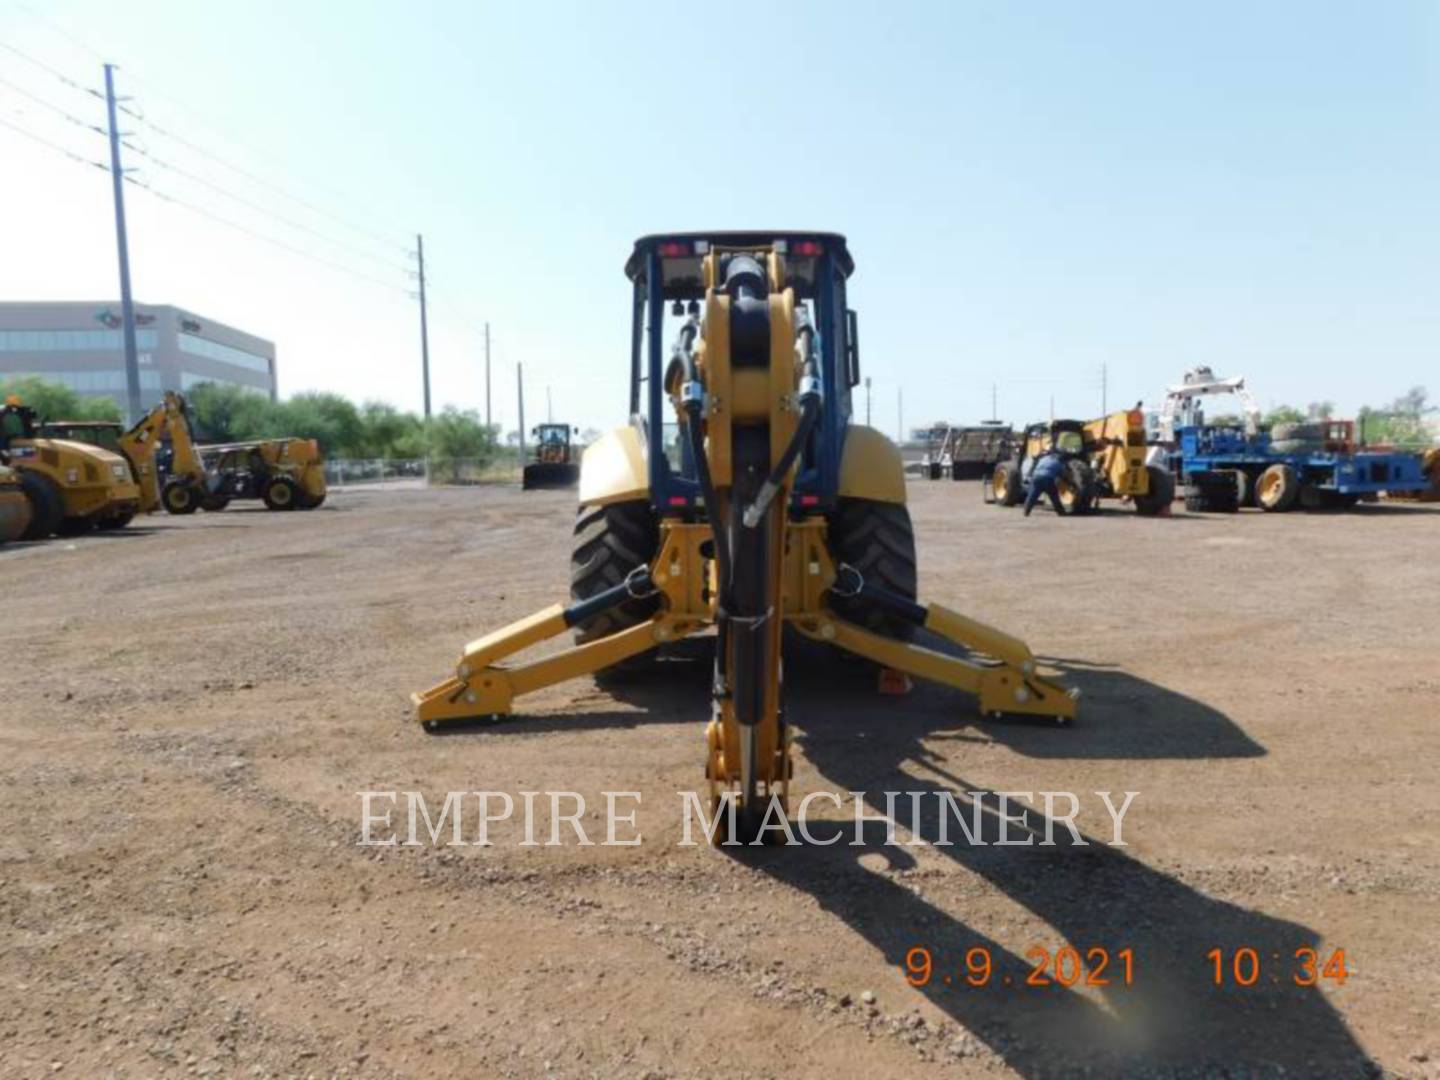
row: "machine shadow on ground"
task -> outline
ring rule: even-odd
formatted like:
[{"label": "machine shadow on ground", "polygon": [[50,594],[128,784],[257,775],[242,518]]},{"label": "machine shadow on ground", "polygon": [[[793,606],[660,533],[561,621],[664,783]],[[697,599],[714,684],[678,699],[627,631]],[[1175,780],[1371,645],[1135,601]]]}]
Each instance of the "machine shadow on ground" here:
[{"label": "machine shadow on ground", "polygon": [[[863,847],[854,847],[854,817],[809,826],[817,841],[838,838],[833,846],[720,849],[819,902],[899,969],[916,946],[930,950],[934,974],[921,993],[1025,1076],[1190,1074],[1206,1067],[1249,1075],[1363,1076],[1373,1065],[1320,989],[1295,985],[1296,949],[1320,948],[1319,935],[1309,928],[1218,900],[1108,844],[1109,824],[1077,845],[1064,825],[1028,810],[1025,823],[1039,841],[1053,834],[1055,846],[993,846],[1000,833],[994,792],[959,775],[927,746],[953,730],[954,697],[899,709],[860,704],[844,680],[792,682],[787,700],[805,757],[832,791],[863,791],[871,815],[885,813],[885,791],[923,792],[920,819],[901,821],[932,841],[939,835],[940,793],[952,795],[968,811],[966,792],[984,792],[983,845],[970,843],[950,820],[951,847],[887,847],[884,824],[866,825]],[[1190,702],[1189,713],[1140,730],[1126,721],[1131,706],[1121,697],[1109,705],[1091,700],[1076,728],[987,722],[986,734],[1049,744],[1045,756],[1112,757],[1242,757],[1264,752],[1218,712]],[[1045,941],[998,940],[955,915],[923,894],[945,890],[931,875],[912,882],[872,869],[878,857],[896,871],[912,867],[919,849],[980,877],[1045,925]],[[1053,965],[1043,973],[1051,985],[1027,984],[1037,962],[1030,949],[1045,945],[1053,957],[1057,936],[1085,957],[1102,948],[1109,958],[1108,985],[1058,985]],[[1214,986],[1210,949],[1252,948],[1262,960],[1262,977],[1252,987]],[[985,948],[993,968],[987,986],[965,984],[967,952]],[[1116,958],[1126,949],[1133,951],[1133,981],[1124,986]],[[1127,693],[1159,692],[1130,677],[1117,685]],[[1142,746],[1147,737],[1163,739],[1162,749]]]},{"label": "machine shadow on ground", "polygon": [[[1296,949],[1320,947],[1317,933],[1303,926],[1217,900],[1090,837],[1053,848],[970,846],[963,836],[954,848],[927,848],[982,879],[1046,925],[1044,941],[997,940],[912,889],[909,882],[863,866],[861,855],[881,853],[896,871],[914,865],[909,848],[885,846],[885,826],[866,826],[864,847],[852,847],[853,823],[809,824],[817,842],[838,838],[834,846],[719,849],[814,899],[900,970],[914,947],[928,950],[933,970],[928,985],[915,989],[1024,1076],[1133,1075],[1362,1076],[1375,1070],[1322,991],[1293,984]],[[898,769],[887,778],[873,770],[879,750],[870,739],[862,756],[811,746],[823,776],[839,788],[949,791],[956,794],[980,789],[957,776],[944,786],[923,783]],[[1252,947],[1261,959],[1262,978],[1252,987],[1215,987],[1209,951],[1221,947],[1228,958],[1240,946]],[[1109,965],[1067,987],[1058,984],[1053,960],[1038,975],[1046,985],[1030,985],[1040,947],[1054,957],[1057,935],[1099,970],[1099,948]],[[985,986],[967,985],[968,960],[980,948],[991,969]],[[1047,822],[1043,814],[1030,813],[1027,822],[1043,838]],[[1130,985],[1124,984],[1122,950],[1134,957]],[[992,845],[999,831],[991,814],[981,836]],[[922,815],[921,832],[933,840],[937,823]],[[1071,840],[1063,825],[1055,827],[1057,845]],[[919,879],[926,888],[938,889],[932,877]],[[883,812],[883,797],[869,811]],[[1084,985],[1092,977],[1108,985]]]}]

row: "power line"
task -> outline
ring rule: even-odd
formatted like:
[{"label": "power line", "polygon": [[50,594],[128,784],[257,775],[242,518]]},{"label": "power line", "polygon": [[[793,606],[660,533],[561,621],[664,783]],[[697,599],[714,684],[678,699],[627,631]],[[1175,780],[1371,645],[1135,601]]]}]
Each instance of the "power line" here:
[{"label": "power line", "polygon": [[46,99],[7,79],[0,77],[0,84],[31,101],[42,106],[59,115],[71,123],[104,136],[107,132],[97,125],[89,123],[75,116],[64,108]]},{"label": "power line", "polygon": [[18,48],[6,42],[0,42],[0,48],[13,54],[35,67],[48,73],[70,88],[93,97],[103,100],[104,96],[99,91],[83,85],[52,66],[31,56]]},{"label": "power line", "polygon": [[234,163],[187,138],[174,132],[150,119],[143,113],[127,107],[122,107],[121,111],[164,138],[171,140],[231,171],[317,214],[366,236],[390,249],[401,252],[409,252],[409,248],[396,243],[382,234],[358,224],[315,203],[294,194],[248,169]]},{"label": "power line", "polygon": [[0,125],[5,127],[27,138],[69,158],[83,165],[93,166],[109,173],[109,168],[101,162],[86,158],[58,144],[33,133],[0,117]]},{"label": "power line", "polygon": [[125,175],[125,181],[149,192],[157,198],[188,210],[193,213],[309,260],[359,279],[405,295],[407,291],[394,283],[357,271],[350,267],[304,250],[286,242],[257,231],[247,226],[207,210],[188,201],[177,198],[133,176]]},{"label": "power line", "polygon": [[[120,111],[151,128],[158,134],[171,139],[291,201],[396,251],[410,253],[409,247],[388,236],[293,193],[265,178],[150,120],[143,111],[121,104]],[[191,105],[166,92],[151,80],[127,67],[126,73],[130,79],[148,88],[150,93],[190,116],[218,136],[274,163],[279,163],[272,155],[262,153],[236,139],[199,114]],[[25,3],[19,5],[51,31],[77,48],[103,63],[106,57],[44,13]],[[31,58],[25,57],[75,87],[103,99],[103,95],[78,85],[59,72]],[[328,188],[329,195],[340,194]],[[315,184],[316,189],[324,189],[324,185]]]},{"label": "power line", "polygon": [[343,248],[390,269],[397,269],[370,251],[330,235],[301,222],[277,213],[258,203],[237,194],[197,174],[174,165],[132,142],[122,140],[122,145],[159,167],[187,179],[287,226],[307,233],[332,245]]}]

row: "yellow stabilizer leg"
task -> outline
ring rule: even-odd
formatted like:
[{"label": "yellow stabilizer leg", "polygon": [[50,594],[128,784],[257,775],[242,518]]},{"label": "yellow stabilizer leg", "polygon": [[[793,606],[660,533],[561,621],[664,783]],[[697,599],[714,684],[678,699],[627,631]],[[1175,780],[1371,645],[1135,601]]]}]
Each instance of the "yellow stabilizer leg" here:
[{"label": "yellow stabilizer leg", "polygon": [[945,655],[922,646],[878,635],[828,613],[813,625],[809,620],[795,620],[795,626],[808,636],[833,643],[855,654],[918,677],[964,690],[977,696],[981,714],[1023,714],[1049,716],[1064,724],[1075,716],[1079,690],[1067,690],[1057,682],[1037,673],[1033,653],[1019,640],[937,605],[927,606],[926,628],[959,644],[995,657],[995,662],[987,663]]},{"label": "yellow stabilizer leg", "polygon": [[509,667],[495,666],[494,662],[570,629],[558,604],[471,643],[462,656],[454,676],[428,690],[410,695],[418,721],[428,727],[444,721],[462,721],[509,715],[516,697],[564,681],[598,671],[652,648],[661,641],[684,636],[699,625],[687,629],[664,615],[599,640],[579,645],[533,662]]}]

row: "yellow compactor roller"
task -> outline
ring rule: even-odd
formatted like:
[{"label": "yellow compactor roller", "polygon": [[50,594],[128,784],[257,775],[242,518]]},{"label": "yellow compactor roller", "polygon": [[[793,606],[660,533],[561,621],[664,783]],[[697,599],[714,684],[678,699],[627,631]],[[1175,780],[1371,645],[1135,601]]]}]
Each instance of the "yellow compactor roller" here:
[{"label": "yellow compactor roller", "polygon": [[139,508],[139,489],[132,479],[127,461],[117,453],[75,441],[42,437],[35,411],[12,398],[0,407],[0,454],[19,475],[20,484],[30,504],[31,518],[22,536],[26,539],[41,539],[56,533],[79,533],[93,528],[112,529],[127,526]]},{"label": "yellow compactor roller", "polygon": [[[846,283],[854,267],[842,235],[777,231],[698,233],[641,238],[625,267],[634,288],[629,426],[611,432],[587,449],[582,460],[570,603],[548,608],[466,645],[452,677],[413,698],[419,720],[431,729],[448,722],[507,715],[519,696],[566,679],[601,671],[670,642],[714,628],[716,645],[711,718],[706,731],[704,772],[715,810],[727,803],[726,836],[743,841],[770,834],[775,809],[785,812],[792,767],[782,688],[783,626],[897,670],[971,692],[983,714],[1033,713],[1065,722],[1075,715],[1076,695],[1042,673],[1026,644],[956,612],[916,602],[915,552],[900,454],[882,434],[851,423],[851,391],[859,379],[858,319],[846,305]],[[576,633],[575,646],[535,661],[507,663],[514,653],[569,631]],[[966,649],[958,658],[916,641],[922,630]]]},{"label": "yellow compactor roller", "polygon": [[19,474],[9,467],[0,465],[0,544],[20,539],[29,527],[32,517],[32,512],[29,501],[24,492]]}]

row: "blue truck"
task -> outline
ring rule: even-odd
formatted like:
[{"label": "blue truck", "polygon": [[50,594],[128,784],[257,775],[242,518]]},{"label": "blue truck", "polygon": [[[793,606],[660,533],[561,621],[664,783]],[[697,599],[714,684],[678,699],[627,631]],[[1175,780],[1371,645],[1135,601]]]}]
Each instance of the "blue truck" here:
[{"label": "blue truck", "polygon": [[1306,509],[1343,509],[1383,493],[1420,493],[1431,486],[1418,454],[1368,449],[1355,443],[1353,423],[1347,421],[1322,421],[1278,426],[1271,432],[1248,432],[1243,426],[1197,425],[1175,427],[1175,439],[1166,452],[1168,467],[1186,493],[1186,509],[1202,512],[1232,512],[1243,506],[1257,506],[1266,512],[1283,512],[1298,507]]}]

